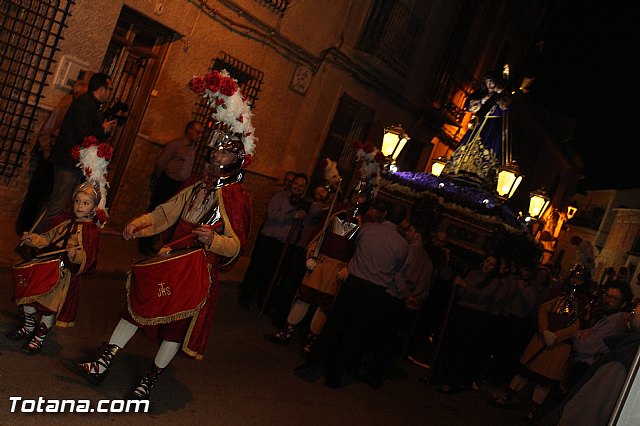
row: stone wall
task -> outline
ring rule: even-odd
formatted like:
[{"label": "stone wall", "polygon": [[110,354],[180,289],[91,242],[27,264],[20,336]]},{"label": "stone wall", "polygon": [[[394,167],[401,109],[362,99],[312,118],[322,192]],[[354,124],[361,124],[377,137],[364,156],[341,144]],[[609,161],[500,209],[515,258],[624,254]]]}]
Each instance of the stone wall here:
[{"label": "stone wall", "polygon": [[27,191],[30,178],[37,164],[31,155],[37,140],[37,132],[47,117],[50,109],[46,109],[39,108],[36,114],[37,123],[36,121],[34,132],[30,134],[28,144],[25,145],[25,154],[22,158],[22,166],[10,180],[0,178],[0,198],[2,201],[0,204],[0,220],[7,221],[15,221]]}]

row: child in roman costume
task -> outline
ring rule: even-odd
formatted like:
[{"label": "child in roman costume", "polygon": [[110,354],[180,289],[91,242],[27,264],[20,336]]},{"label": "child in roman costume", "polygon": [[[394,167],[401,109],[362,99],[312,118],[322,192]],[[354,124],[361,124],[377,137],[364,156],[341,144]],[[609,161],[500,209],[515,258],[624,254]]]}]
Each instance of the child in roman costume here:
[{"label": "child in roman costume", "polygon": [[31,339],[22,350],[27,353],[34,355],[41,352],[44,340],[54,324],[63,327],[70,327],[74,325],[79,303],[80,275],[91,272],[96,268],[100,236],[100,230],[94,221],[96,212],[102,195],[92,182],[85,182],[77,187],[73,194],[73,218],[58,217],[59,223],[43,234],[24,232],[21,239],[25,245],[52,252],[59,251],[59,261],[16,265],[13,270],[16,302],[19,307],[20,326],[15,330],[8,333],[7,337],[12,340]]}]

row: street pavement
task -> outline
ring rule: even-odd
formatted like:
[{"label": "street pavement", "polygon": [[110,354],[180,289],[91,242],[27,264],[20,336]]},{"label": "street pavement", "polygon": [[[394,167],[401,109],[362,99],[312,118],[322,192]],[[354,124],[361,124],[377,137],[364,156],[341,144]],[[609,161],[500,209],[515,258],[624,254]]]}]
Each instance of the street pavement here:
[{"label": "street pavement", "polygon": [[98,272],[83,278],[80,308],[76,327],[67,329],[55,328],[48,337],[41,354],[32,357],[19,351],[22,343],[10,341],[3,336],[15,326],[16,306],[11,302],[12,288],[10,265],[19,259],[12,250],[18,240],[4,225],[3,230],[0,298],[0,425],[29,424],[63,425],[78,424],[126,424],[301,425],[340,425],[349,424],[384,425],[522,425],[526,403],[524,399],[509,410],[491,407],[491,389],[482,387],[477,391],[446,395],[437,392],[435,386],[422,384],[417,380],[429,371],[402,360],[397,360],[381,388],[374,389],[354,379],[346,378],[343,388],[335,390],[324,387],[322,379],[315,382],[304,381],[293,375],[293,368],[304,360],[299,356],[300,344],[277,345],[264,339],[264,335],[273,331],[269,317],[259,315],[255,310],[245,311],[237,307],[238,286],[247,264],[247,258],[241,259],[234,272],[223,274],[216,318],[213,325],[204,359],[200,362],[177,356],[160,378],[153,392],[148,413],[11,413],[11,396],[25,399],[66,400],[70,399],[89,400],[94,408],[100,400],[122,400],[150,366],[158,345],[138,332],[116,360],[108,378],[101,386],[96,387],[69,373],[61,363],[62,358],[78,359],[92,355],[99,344],[108,340],[124,306],[124,278],[132,259],[141,257],[135,249],[135,243],[125,242],[114,232],[105,232],[102,240]]}]

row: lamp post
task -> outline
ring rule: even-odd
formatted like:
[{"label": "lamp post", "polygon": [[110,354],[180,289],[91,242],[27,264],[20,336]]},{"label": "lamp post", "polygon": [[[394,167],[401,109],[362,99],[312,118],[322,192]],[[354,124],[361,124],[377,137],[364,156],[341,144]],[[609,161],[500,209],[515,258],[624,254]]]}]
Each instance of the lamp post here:
[{"label": "lamp post", "polygon": [[575,202],[572,202],[567,208],[565,212],[560,212],[558,221],[556,226],[553,232],[553,238],[556,239],[559,237],[560,233],[564,227],[565,223],[566,223],[574,217],[578,209],[578,208]]},{"label": "lamp post", "polygon": [[436,158],[433,162],[431,170],[431,174],[435,176],[440,176],[440,175],[444,168],[446,164],[446,159],[440,156],[440,157]]},{"label": "lamp post", "polygon": [[572,202],[567,208],[566,217],[567,215],[567,220],[571,220],[575,215],[577,212],[578,208],[575,202]]},{"label": "lamp post", "polygon": [[[519,167],[513,159],[512,152],[512,144],[510,138],[510,113],[506,112],[502,119],[502,124],[503,132],[501,142],[501,164],[498,169],[498,178],[496,190],[499,198],[506,200],[510,198],[515,192],[524,177],[521,173]],[[504,69],[508,74],[508,67]]]},{"label": "lamp post", "polygon": [[550,199],[543,187],[530,193],[530,199],[528,212],[528,216],[524,218],[524,223],[526,227],[536,240],[550,242],[552,239],[549,232],[543,230],[547,227],[547,223],[545,220],[541,220],[550,203]]},{"label": "lamp post", "polygon": [[544,188],[542,188],[535,191],[530,194],[529,217],[534,220],[539,220],[542,216],[550,204],[550,200]]},{"label": "lamp post", "polygon": [[499,167],[497,186],[496,190],[499,197],[503,200],[509,199],[514,193],[523,179],[523,175],[521,175],[518,165],[513,161]]},{"label": "lamp post", "polygon": [[397,125],[389,126],[384,128],[384,133],[381,152],[382,151],[383,155],[388,158],[388,168],[392,171],[397,171],[395,164],[397,158],[408,140],[410,139],[403,129],[401,125]]}]

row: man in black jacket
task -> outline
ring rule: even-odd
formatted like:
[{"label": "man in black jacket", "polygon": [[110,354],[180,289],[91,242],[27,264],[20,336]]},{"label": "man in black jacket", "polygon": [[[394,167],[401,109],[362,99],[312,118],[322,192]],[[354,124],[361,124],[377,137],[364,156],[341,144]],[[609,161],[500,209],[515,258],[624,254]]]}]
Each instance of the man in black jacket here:
[{"label": "man in black jacket", "polygon": [[113,89],[111,80],[106,74],[96,73],[90,79],[87,93],[75,99],[69,108],[62,123],[58,137],[51,153],[51,159],[54,169],[54,178],[52,191],[44,206],[47,212],[34,232],[42,232],[49,228],[51,219],[63,212],[70,204],[73,190],[81,181],[82,173],[76,166],[76,162],[71,156],[71,151],[73,147],[82,143],[85,137],[94,136],[99,140],[103,140],[108,132],[115,126],[116,120],[104,121],[103,116],[100,110],[101,105],[109,100]]}]

